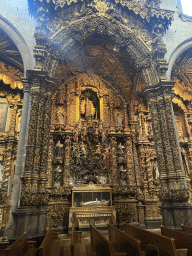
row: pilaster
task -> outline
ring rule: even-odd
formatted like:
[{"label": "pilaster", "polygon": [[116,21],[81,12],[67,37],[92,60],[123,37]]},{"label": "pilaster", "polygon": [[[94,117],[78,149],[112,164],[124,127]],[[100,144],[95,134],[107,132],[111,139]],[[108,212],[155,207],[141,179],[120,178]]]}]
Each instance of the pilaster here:
[{"label": "pilaster", "polygon": [[145,89],[145,93],[149,102],[152,119],[153,130],[157,155],[158,164],[160,172],[161,189],[159,195],[162,205],[161,207],[163,216],[163,221],[165,226],[179,228],[182,223],[186,225],[192,225],[192,206],[188,203],[189,195],[181,155],[179,142],[175,123],[175,119],[173,110],[172,101],[173,94],[172,87],[174,83],[170,82],[162,82],[156,86],[149,88],[149,87]]},{"label": "pilaster", "polygon": [[68,136],[66,136],[65,143],[65,154],[64,169],[63,182],[64,186],[68,186],[69,184],[70,168],[70,158],[71,142],[71,138],[68,134]]},{"label": "pilaster", "polygon": [[119,176],[117,168],[117,144],[116,139],[113,135],[110,140],[111,149],[110,160],[111,176],[110,174],[111,183],[112,185],[117,186],[119,185]]}]

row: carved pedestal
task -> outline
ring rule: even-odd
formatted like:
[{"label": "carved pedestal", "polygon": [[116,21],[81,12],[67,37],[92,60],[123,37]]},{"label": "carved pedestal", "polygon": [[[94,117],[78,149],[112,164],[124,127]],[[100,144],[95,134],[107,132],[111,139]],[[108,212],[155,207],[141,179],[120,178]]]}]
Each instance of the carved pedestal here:
[{"label": "carved pedestal", "polygon": [[142,205],[142,204],[140,201],[137,206],[138,214],[138,222],[140,223],[140,227],[143,228],[147,227],[145,225],[145,216],[144,218],[145,214],[145,205]]},{"label": "carved pedestal", "polygon": [[159,204],[159,200],[145,200],[145,218],[145,224],[147,229],[155,229],[160,227],[163,223],[163,221],[160,212]]},{"label": "carved pedestal", "polygon": [[186,202],[174,203],[168,202],[164,202],[161,207],[162,211],[163,219],[163,225],[170,228],[181,229],[181,224],[183,224],[187,226],[191,226],[192,214],[192,205]]},{"label": "carved pedestal", "polygon": [[35,207],[37,206],[29,206],[25,207],[22,207],[18,208],[17,212],[13,213],[14,223],[14,230],[13,235],[14,239],[18,239],[25,231],[27,236],[29,238],[40,236],[43,236],[46,232],[46,219],[47,211],[45,206]]}]

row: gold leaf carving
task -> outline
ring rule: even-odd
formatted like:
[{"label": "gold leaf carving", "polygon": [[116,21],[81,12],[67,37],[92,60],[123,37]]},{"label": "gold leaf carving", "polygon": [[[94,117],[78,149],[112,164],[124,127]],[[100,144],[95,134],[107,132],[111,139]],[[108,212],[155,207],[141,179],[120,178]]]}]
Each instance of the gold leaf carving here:
[{"label": "gold leaf carving", "polygon": [[179,80],[180,79],[175,78],[174,80],[175,82],[175,86],[173,88],[175,94],[180,96],[185,102],[185,100],[189,101],[192,100],[192,89],[188,87],[186,87],[184,83]]},{"label": "gold leaf carving", "polygon": [[23,75],[24,74],[14,68],[10,66],[4,64],[6,63],[0,62],[0,80],[2,80],[4,84],[10,84],[10,86],[12,89],[16,89],[17,88],[21,90],[23,89],[23,85],[21,81],[21,79]]}]

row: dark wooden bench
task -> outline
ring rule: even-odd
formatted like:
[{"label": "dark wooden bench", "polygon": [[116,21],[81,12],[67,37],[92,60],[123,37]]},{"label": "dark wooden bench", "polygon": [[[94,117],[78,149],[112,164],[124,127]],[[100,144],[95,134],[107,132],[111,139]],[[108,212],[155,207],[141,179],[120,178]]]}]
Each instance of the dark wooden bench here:
[{"label": "dark wooden bench", "polygon": [[8,242],[0,242],[0,254],[1,256],[5,256],[6,254],[5,253],[5,249],[11,244]]},{"label": "dark wooden bench", "polygon": [[189,233],[187,234],[192,234],[192,227],[183,225],[181,225],[181,228],[182,232]]},{"label": "dark wooden bench", "polygon": [[114,242],[116,248],[115,248],[117,252],[126,252],[125,256],[126,255],[135,256],[140,256],[145,255],[145,252],[142,252],[141,243],[140,241],[130,236],[124,232],[118,229],[111,225],[108,225],[109,236],[109,240],[112,242]]},{"label": "dark wooden bench", "polygon": [[26,234],[23,234],[20,238],[15,241],[12,245],[8,246],[5,250],[5,255],[8,256],[35,256],[35,255],[37,251],[36,246],[35,248],[36,241],[27,241]]},{"label": "dark wooden bench", "polygon": [[50,227],[49,228],[46,234],[44,239],[38,249],[38,253],[37,251],[38,256],[60,256],[60,238],[58,237],[59,233],[60,232],[53,232]]},{"label": "dark wooden bench", "polygon": [[115,247],[115,243],[110,241],[98,230],[94,227],[95,226],[90,225],[91,235],[91,246],[93,247],[95,251],[98,256],[126,256],[127,254],[123,252],[116,252]]},{"label": "dark wooden bench", "polygon": [[164,236],[171,238],[171,237],[175,239],[175,244],[177,249],[186,248],[188,249],[187,255],[189,256],[192,255],[192,233],[190,234],[175,230],[171,229],[161,226],[161,234]]},{"label": "dark wooden bench", "polygon": [[148,244],[155,245],[159,250],[159,252],[160,256],[185,256],[187,253],[187,248],[180,249],[176,249],[175,240],[176,239],[171,238],[158,234],[152,232],[147,230],[142,229],[138,227],[134,226],[130,224],[125,223],[124,225],[125,233],[126,233],[130,236],[141,241],[142,245],[142,251],[145,251]]},{"label": "dark wooden bench", "polygon": [[82,236],[82,231],[76,231],[73,229],[72,228],[71,241],[71,255],[74,256],[85,256],[87,255],[86,246],[85,248],[84,238]]}]

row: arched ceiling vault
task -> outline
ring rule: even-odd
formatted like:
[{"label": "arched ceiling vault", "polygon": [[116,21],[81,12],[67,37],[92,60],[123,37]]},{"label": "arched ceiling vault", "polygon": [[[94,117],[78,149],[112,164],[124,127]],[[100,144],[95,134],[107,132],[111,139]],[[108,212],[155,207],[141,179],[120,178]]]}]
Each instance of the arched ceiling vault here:
[{"label": "arched ceiling vault", "polygon": [[172,101],[184,110],[185,109],[185,105],[192,100],[192,47],[184,52],[177,58],[172,70],[172,76],[171,74],[172,79],[175,83],[174,90],[175,94],[175,98]]},{"label": "arched ceiling vault", "polygon": [[[36,51],[37,58],[39,58],[39,53],[48,44],[55,54],[55,59],[63,60],[68,70],[82,72],[91,70],[103,78],[108,80],[114,87],[122,93],[126,93],[125,87],[133,84],[133,78],[136,73],[138,74],[142,71],[146,86],[159,84],[160,78],[156,68],[156,53],[153,46],[159,43],[163,34],[170,23],[173,13],[168,11],[162,10],[149,9],[136,1],[107,1],[89,0],[85,1],[41,0],[28,0],[32,8],[36,2],[36,14],[39,21],[39,25],[35,35],[37,44]],[[115,47],[119,50],[114,52]],[[38,70],[41,65],[38,64]]]},{"label": "arched ceiling vault", "polygon": [[15,45],[12,41],[2,29],[0,29],[0,61],[19,70],[21,72],[23,72],[24,69],[23,62],[21,55],[19,51]]},{"label": "arched ceiling vault", "polygon": [[95,35],[95,37],[91,37],[84,41],[84,45],[75,45],[68,50],[68,52],[63,55],[60,60],[59,71],[60,75],[58,76],[65,81],[71,76],[75,76],[80,73],[91,73],[97,75],[101,79],[106,82],[111,89],[117,93],[123,95],[125,100],[130,99],[132,94],[140,90],[139,84],[141,87],[142,83],[137,84],[136,78],[141,78],[141,73],[135,66],[135,64],[130,55],[126,51],[125,47],[121,47],[117,45],[111,40],[107,40],[108,38]]}]

